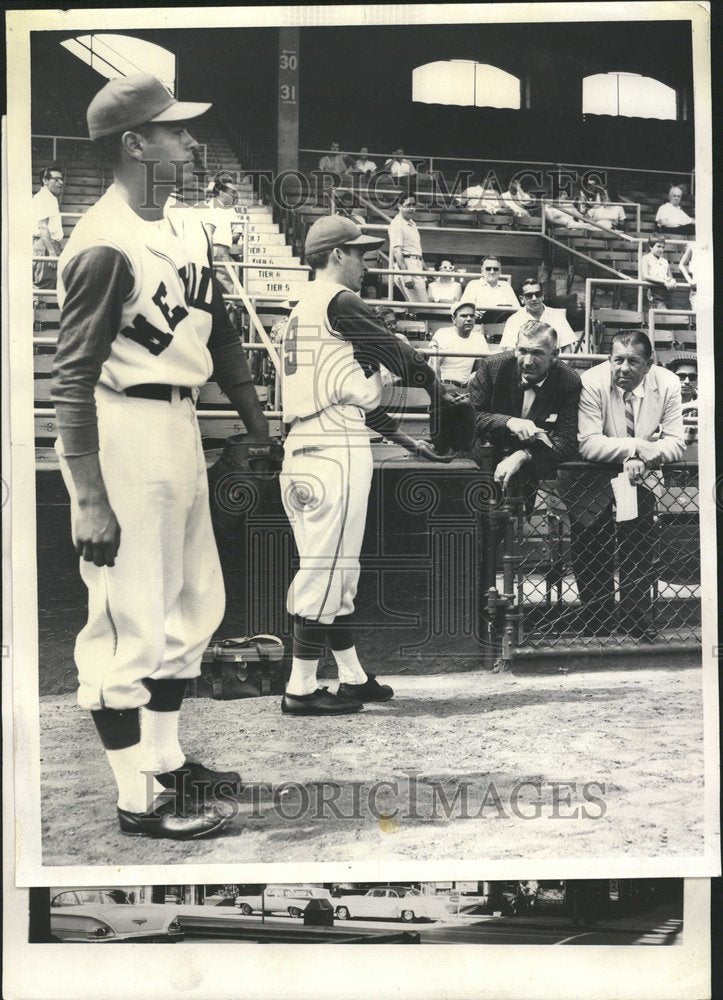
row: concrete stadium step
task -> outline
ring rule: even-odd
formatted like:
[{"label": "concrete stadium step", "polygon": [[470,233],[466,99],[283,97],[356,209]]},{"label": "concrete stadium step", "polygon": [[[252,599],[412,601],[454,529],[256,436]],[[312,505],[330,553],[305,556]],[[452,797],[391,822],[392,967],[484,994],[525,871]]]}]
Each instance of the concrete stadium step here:
[{"label": "concrete stadium step", "polygon": [[250,243],[249,248],[248,262],[252,263],[267,264],[277,261],[280,263],[293,263],[293,248],[289,245],[284,244],[265,248]]}]

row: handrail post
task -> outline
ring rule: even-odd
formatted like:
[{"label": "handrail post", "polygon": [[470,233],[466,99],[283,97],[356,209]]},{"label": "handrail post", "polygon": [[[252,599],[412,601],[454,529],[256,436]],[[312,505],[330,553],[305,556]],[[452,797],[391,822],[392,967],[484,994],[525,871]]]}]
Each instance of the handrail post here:
[{"label": "handrail post", "polygon": [[546,219],[545,208],[547,199],[543,198],[540,199],[541,207],[541,234],[544,235],[546,234]]},{"label": "handrail post", "polygon": [[[249,233],[250,215],[247,214],[244,224],[243,253],[243,262],[247,265],[249,262],[249,245],[248,241]],[[240,282],[245,290],[247,287],[247,268],[243,268],[241,275],[241,282]]]},{"label": "handrail post", "polygon": [[[637,310],[642,316],[643,308],[643,286],[638,284],[637,305]],[[638,267],[638,277],[640,280],[641,272],[642,248],[642,242],[639,238],[637,245]]]},{"label": "handrail post", "polygon": [[590,347],[591,310],[591,288],[593,279],[587,277],[585,280],[585,329],[584,340],[586,353],[592,353]]}]

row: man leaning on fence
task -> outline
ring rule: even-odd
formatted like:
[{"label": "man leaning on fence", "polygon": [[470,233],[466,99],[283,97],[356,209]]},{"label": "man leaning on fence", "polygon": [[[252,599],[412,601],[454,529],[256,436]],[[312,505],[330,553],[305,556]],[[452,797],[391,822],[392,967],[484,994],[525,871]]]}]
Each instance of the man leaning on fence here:
[{"label": "man leaning on fence", "polygon": [[528,514],[534,504],[539,479],[555,476],[557,464],[577,457],[577,429],[578,405],[581,383],[579,373],[558,360],[558,339],[555,330],[547,324],[531,320],[520,328],[515,349],[483,358],[478,370],[469,383],[470,399],[476,411],[476,437],[472,450],[472,457],[483,467],[484,459],[483,446],[487,440],[494,446],[495,478],[503,487],[514,486],[516,494],[524,497]]},{"label": "man leaning on fence", "polygon": [[[651,589],[655,581],[655,530],[656,496],[662,484],[661,464],[681,460],[684,444],[680,382],[676,375],[653,363],[651,342],[643,331],[620,332],[613,338],[610,359],[583,373],[579,415],[579,448],[581,457],[588,462],[609,464],[610,468],[566,472],[560,485],[571,519],[572,562],[579,589],[585,630],[593,635],[610,635],[617,627],[628,636],[645,641],[655,640]],[[619,606],[618,622],[615,618],[615,561],[616,539],[618,548]],[[618,494],[615,514],[612,481],[623,467],[623,486],[617,485]],[[625,498],[625,480],[636,488]]]}]

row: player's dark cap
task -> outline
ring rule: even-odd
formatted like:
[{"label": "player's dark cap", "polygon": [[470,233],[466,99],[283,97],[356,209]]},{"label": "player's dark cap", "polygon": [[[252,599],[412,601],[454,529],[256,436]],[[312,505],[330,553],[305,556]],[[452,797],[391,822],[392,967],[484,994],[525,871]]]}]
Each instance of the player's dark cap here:
[{"label": "player's dark cap", "polygon": [[134,127],[151,122],[176,122],[196,118],[209,110],[211,103],[187,102],[178,102],[158,78],[150,74],[136,74],[109,81],[93,98],[87,110],[88,131],[91,140],[123,132]]},{"label": "player's dark cap", "polygon": [[360,246],[367,250],[377,249],[383,245],[385,240],[363,234],[359,226],[349,219],[338,215],[323,216],[311,225],[307,233],[305,243],[305,254],[308,255],[329,250],[343,246]]}]

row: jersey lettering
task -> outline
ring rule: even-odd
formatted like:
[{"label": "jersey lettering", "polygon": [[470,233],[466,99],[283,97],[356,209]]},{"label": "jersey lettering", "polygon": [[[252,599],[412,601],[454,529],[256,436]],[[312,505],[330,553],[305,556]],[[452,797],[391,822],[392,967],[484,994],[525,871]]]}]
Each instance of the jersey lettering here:
[{"label": "jersey lettering", "polygon": [[152,301],[157,305],[167,322],[171,331],[174,331],[179,322],[188,316],[188,312],[182,305],[177,305],[171,310],[165,300],[167,293],[167,289],[164,282],[161,281],[157,290],[152,297]]},{"label": "jersey lettering", "polygon": [[205,266],[198,267],[193,261],[187,266],[179,268],[179,274],[184,284],[187,304],[193,307],[209,312],[211,311],[211,300],[209,294],[213,272],[212,268]]},{"label": "jersey lettering", "polygon": [[132,326],[125,327],[119,332],[145,348],[154,355],[160,355],[169,345],[173,339],[173,334],[158,329],[151,324],[146,318],[139,314],[133,320]]}]

